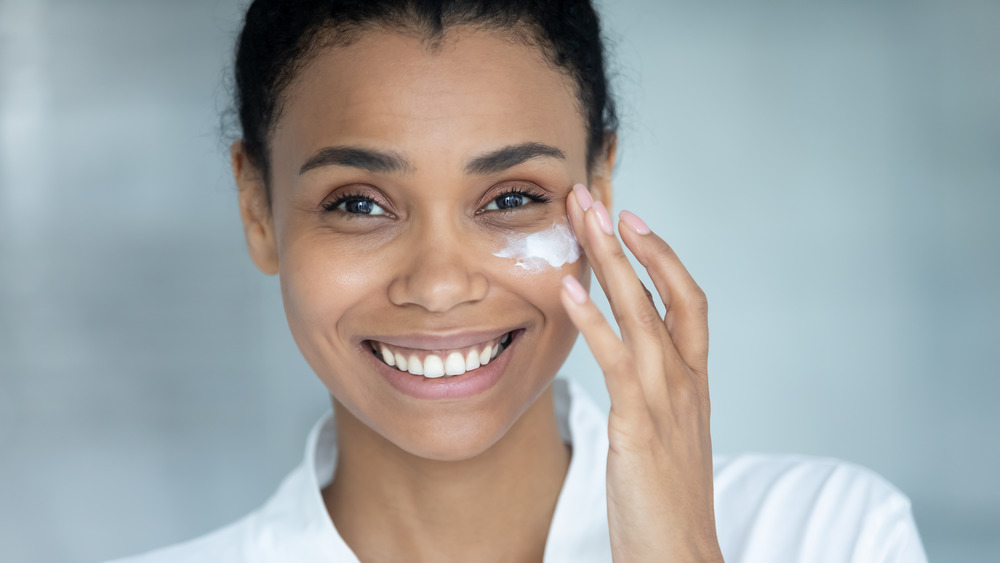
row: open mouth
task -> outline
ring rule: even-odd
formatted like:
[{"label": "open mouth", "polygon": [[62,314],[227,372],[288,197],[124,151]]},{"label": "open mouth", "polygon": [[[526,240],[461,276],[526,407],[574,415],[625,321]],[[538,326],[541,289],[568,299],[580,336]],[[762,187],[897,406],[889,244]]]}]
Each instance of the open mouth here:
[{"label": "open mouth", "polygon": [[424,350],[405,348],[370,340],[366,342],[373,354],[383,363],[400,371],[428,378],[452,377],[471,372],[491,362],[507,349],[522,329],[517,329],[492,340],[471,346],[452,350]]}]

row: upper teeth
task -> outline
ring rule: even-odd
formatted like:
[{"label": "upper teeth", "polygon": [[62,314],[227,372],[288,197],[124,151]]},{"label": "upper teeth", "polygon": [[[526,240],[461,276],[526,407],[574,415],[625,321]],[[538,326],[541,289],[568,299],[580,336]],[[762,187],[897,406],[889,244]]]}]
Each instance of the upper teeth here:
[{"label": "upper teeth", "polygon": [[494,358],[510,343],[511,334],[507,333],[502,337],[486,343],[462,349],[435,353],[422,353],[418,351],[395,348],[385,344],[372,342],[372,349],[387,365],[395,367],[399,370],[430,378],[459,375],[476,369],[487,364]]}]

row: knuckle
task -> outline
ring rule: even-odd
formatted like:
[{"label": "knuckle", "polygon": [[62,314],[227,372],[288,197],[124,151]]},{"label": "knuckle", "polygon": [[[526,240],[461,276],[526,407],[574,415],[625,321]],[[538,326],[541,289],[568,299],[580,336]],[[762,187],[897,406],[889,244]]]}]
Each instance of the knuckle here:
[{"label": "knuckle", "polygon": [[686,300],[686,304],[694,311],[703,315],[708,315],[708,303],[707,296],[703,290],[699,286],[695,285],[690,294]]},{"label": "knuckle", "polygon": [[616,240],[609,240],[606,246],[606,251],[610,257],[616,260],[623,259],[627,259],[624,249],[621,243]]},{"label": "knuckle", "polygon": [[640,282],[640,284],[645,294],[650,305],[655,309],[657,308],[657,302],[652,292],[648,289],[644,283]]},{"label": "knuckle", "polygon": [[655,258],[662,260],[670,260],[675,259],[676,255],[672,248],[664,240],[659,244],[653,245],[652,252]]},{"label": "knuckle", "polygon": [[614,354],[612,359],[616,371],[629,377],[633,377],[636,372],[635,362],[630,353],[623,347],[620,347]]},{"label": "knuckle", "polygon": [[651,332],[659,332],[663,327],[663,322],[659,316],[659,313],[651,307],[641,307],[634,316],[634,320],[641,329]]}]

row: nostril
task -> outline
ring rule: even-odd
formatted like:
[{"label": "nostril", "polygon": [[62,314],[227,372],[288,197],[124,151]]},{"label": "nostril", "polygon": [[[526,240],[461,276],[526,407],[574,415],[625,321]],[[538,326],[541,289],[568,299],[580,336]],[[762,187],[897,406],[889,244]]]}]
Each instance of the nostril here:
[{"label": "nostril", "polygon": [[426,264],[417,266],[393,280],[389,285],[388,292],[389,301],[398,306],[416,305],[430,312],[439,313],[446,312],[461,304],[479,301],[485,297],[488,291],[489,284],[486,276],[465,264],[453,262],[449,264]]}]

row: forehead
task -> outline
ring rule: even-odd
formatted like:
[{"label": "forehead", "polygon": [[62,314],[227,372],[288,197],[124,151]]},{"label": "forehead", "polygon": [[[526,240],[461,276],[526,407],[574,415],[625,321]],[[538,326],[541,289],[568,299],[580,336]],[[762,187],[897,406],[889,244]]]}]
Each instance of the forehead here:
[{"label": "forehead", "polygon": [[463,161],[467,156],[489,148],[527,141],[543,142],[561,147],[572,160],[583,160],[587,133],[572,80],[546,61],[540,49],[498,33],[467,28],[451,28],[433,49],[421,38],[393,31],[375,30],[364,32],[349,46],[326,47],[306,64],[286,92],[283,112],[276,125],[271,143],[274,166],[296,166],[295,159],[326,146],[357,143],[389,148],[408,154],[419,164],[421,155],[434,158],[437,164]]}]

